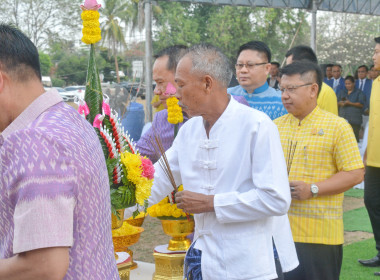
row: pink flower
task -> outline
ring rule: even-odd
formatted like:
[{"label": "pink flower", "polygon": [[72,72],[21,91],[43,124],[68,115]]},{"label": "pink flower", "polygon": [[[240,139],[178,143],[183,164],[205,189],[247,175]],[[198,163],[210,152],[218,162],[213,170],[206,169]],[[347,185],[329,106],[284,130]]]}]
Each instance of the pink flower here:
[{"label": "pink flower", "polygon": [[84,114],[84,116],[87,116],[89,113],[90,112],[88,106],[85,101],[81,100],[79,102],[78,110],[79,114],[82,114],[80,115]]},{"label": "pink flower", "polygon": [[147,178],[151,180],[152,179],[154,178],[154,171],[155,173],[154,167],[150,159],[149,159],[145,157],[141,157],[142,172],[142,176]]},{"label": "pink flower", "polygon": [[104,114],[110,116],[111,112],[110,105],[109,106],[107,99],[105,102],[104,100],[102,106],[103,112]]},{"label": "pink flower", "polygon": [[93,123],[93,127],[100,129],[101,124],[102,126],[102,121],[104,118],[104,116],[100,114],[97,114],[94,119]]},{"label": "pink flower", "polygon": [[97,0],[85,0],[83,5],[81,5],[81,9],[84,10],[92,10],[97,11],[101,6],[101,4],[99,4],[98,5]]},{"label": "pink flower", "polygon": [[164,95],[167,96],[174,95],[176,93],[176,89],[172,83],[171,85],[170,81],[167,85]]}]

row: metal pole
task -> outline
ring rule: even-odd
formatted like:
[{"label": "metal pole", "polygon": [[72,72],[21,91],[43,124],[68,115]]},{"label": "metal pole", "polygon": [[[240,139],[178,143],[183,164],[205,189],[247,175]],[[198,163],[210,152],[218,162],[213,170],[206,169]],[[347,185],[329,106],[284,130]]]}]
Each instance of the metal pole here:
[{"label": "metal pole", "polygon": [[152,122],[152,107],[151,103],[152,97],[152,40],[152,34],[151,30],[152,26],[152,17],[151,0],[145,0],[145,57],[145,76],[146,108],[146,118],[148,122]]},{"label": "metal pole", "polygon": [[317,12],[317,0],[313,0],[312,5],[312,12],[311,10],[312,15],[311,32],[311,47],[316,53],[316,28],[317,16],[316,18]]}]

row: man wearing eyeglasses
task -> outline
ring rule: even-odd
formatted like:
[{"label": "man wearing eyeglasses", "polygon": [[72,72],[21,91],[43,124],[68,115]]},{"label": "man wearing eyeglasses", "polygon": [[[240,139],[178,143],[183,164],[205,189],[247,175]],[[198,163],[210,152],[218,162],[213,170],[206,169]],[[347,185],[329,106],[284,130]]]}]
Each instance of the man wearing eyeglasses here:
[{"label": "man wearing eyeglasses", "polygon": [[256,109],[265,113],[273,120],[287,113],[281,101],[281,93],[268,85],[267,78],[271,68],[271,51],[265,43],[258,41],[251,41],[240,46],[237,56],[237,61],[235,65],[236,75],[239,85],[234,87],[228,88],[227,92],[232,95],[240,96],[244,96],[251,107]]},{"label": "man wearing eyeglasses", "polygon": [[282,116],[274,121],[279,130],[282,145],[287,164],[292,202],[288,214],[300,264],[295,270],[285,274],[285,280],[296,280],[300,279],[317,280],[338,280],[342,262],[343,226],[343,192],[351,188],[362,181],[364,173],[363,165],[352,128],[344,119],[322,109],[316,104],[322,83],[322,72],[318,65],[304,60],[294,62],[284,67],[281,71],[281,83],[282,101],[289,114]]},{"label": "man wearing eyeglasses", "polygon": [[[319,92],[317,102],[318,106],[322,109],[332,113],[338,115],[337,97],[333,89],[327,83],[323,82]],[[285,56],[286,58],[286,64],[290,64],[295,61],[308,61],[312,63],[318,64],[318,60],[316,55],[312,48],[308,46],[302,45],[298,45],[288,50]]]}]

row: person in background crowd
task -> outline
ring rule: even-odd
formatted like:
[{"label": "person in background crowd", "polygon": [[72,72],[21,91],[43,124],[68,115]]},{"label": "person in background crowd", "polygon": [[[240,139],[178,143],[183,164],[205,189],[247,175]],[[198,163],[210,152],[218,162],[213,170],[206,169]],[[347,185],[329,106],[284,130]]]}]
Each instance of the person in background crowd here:
[{"label": "person in background crowd", "polygon": [[153,114],[155,114],[160,111],[164,109],[165,109],[165,107],[163,103],[163,100],[160,99],[160,96],[155,94],[153,98],[152,99],[151,104],[153,108]]},{"label": "person in background crowd", "polygon": [[362,122],[362,116],[363,108],[365,104],[365,97],[363,92],[359,89],[355,87],[355,80],[353,76],[347,76],[345,79],[345,89],[339,91],[338,96],[339,116],[347,120],[353,129],[356,140],[359,142],[359,132],[361,128]]},{"label": "person in background crowd", "polygon": [[333,81],[333,85],[332,87],[334,91],[336,94],[341,90],[345,88],[345,82],[343,77],[341,77],[342,72],[342,68],[341,65],[337,64],[334,64],[332,68]]},{"label": "person in background crowd", "polygon": [[368,73],[368,79],[375,80],[380,74],[380,70],[375,69],[374,65],[373,65],[370,67],[370,71]]},{"label": "person in background crowd", "polygon": [[[377,77],[373,82],[370,103],[370,110],[368,132],[368,140],[367,149],[364,158],[364,163],[366,166],[364,195],[364,200],[370,219],[376,244],[377,255],[373,258],[368,260],[358,260],[362,265],[371,267],[380,266],[380,144],[380,77]],[[374,39],[376,43],[373,58],[375,70],[380,70],[380,36]],[[380,276],[380,272],[376,272],[375,275]]]},{"label": "person in background crowd", "polygon": [[317,105],[317,98],[322,82],[322,71],[318,65],[307,61],[297,61],[285,66],[281,71],[281,82],[282,100],[289,113],[279,118],[274,121],[278,128],[284,153],[288,164],[288,170],[292,202],[288,214],[300,264],[294,271],[285,274],[285,280],[338,280],[342,263],[343,226],[343,202],[344,192],[363,180],[364,170],[357,144],[351,127],[345,120],[329,112],[320,109]]},{"label": "person in background crowd", "polygon": [[45,92],[41,80],[40,63],[37,49],[29,39],[17,29],[8,25],[0,24],[0,168],[0,279],[102,279],[117,280],[119,276],[113,251],[111,227],[111,212],[109,179],[104,155],[97,135],[92,125],[77,113],[75,109],[64,103],[61,97],[55,89]]},{"label": "person in background crowd", "polygon": [[355,83],[355,87],[363,92],[365,96],[365,102],[363,110],[365,115],[368,115],[369,109],[369,105],[370,97],[372,86],[372,80],[367,78],[368,71],[368,67],[366,65],[362,65],[357,68],[358,78]]},{"label": "person in background crowd", "polygon": [[280,64],[277,62],[271,62],[270,76],[267,80],[269,86],[277,90],[279,89],[279,72]]},{"label": "person in background crowd", "polygon": [[326,67],[325,72],[324,83],[325,83],[331,87],[332,89],[333,85],[333,81],[334,82],[333,78],[332,71],[333,64],[327,64]]},{"label": "person in background crowd", "polygon": [[248,102],[251,107],[263,112],[267,114],[272,120],[287,113],[281,101],[281,93],[268,85],[267,78],[271,68],[271,51],[265,43],[258,41],[251,41],[240,46],[237,56],[237,61],[235,65],[237,80],[238,78],[239,85],[228,89],[228,93],[234,96],[243,96]]},{"label": "person in background crowd", "polygon": [[[152,125],[141,137],[136,144],[136,148],[139,150],[140,154],[147,157],[154,163],[158,160],[158,156],[156,153],[154,148],[151,143],[151,139],[154,139],[154,133],[160,135],[163,147],[165,151],[172,146],[174,139],[174,124],[168,123],[168,114],[165,100],[176,93],[169,94],[165,94],[169,85],[177,90],[177,85],[174,80],[174,77],[177,65],[179,61],[185,53],[187,48],[181,45],[168,46],[162,50],[155,56],[156,60],[153,66],[153,79],[156,82],[156,86],[154,90],[155,96],[158,96],[163,104],[165,104],[165,109],[155,114]],[[243,96],[233,96],[237,101],[248,106],[248,103]],[[183,111],[183,122],[179,124],[179,129],[190,117],[186,112],[186,108]]]},{"label": "person in background crowd", "polygon": [[[286,64],[290,64],[296,61],[308,61],[313,63],[318,64],[318,60],[315,53],[311,47],[302,45],[298,45],[287,51],[286,55]],[[327,111],[332,113],[338,115],[337,97],[331,87],[324,83],[322,83],[322,87],[318,96],[317,103],[320,108]]]}]

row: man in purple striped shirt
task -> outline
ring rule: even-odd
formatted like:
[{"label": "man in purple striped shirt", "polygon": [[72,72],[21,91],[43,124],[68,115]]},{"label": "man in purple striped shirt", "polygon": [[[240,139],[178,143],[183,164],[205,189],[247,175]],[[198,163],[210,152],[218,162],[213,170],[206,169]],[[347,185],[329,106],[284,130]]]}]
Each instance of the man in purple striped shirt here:
[{"label": "man in purple striped shirt", "polygon": [[[165,94],[168,83],[170,83],[176,87],[177,86],[174,80],[176,68],[179,61],[186,52],[186,47],[181,45],[174,45],[166,48],[162,50],[155,56],[156,60],[153,66],[153,78],[156,83],[154,94],[158,95],[165,108],[167,108],[166,104],[166,100],[170,95]],[[167,120],[168,114],[167,109],[157,112],[154,117],[151,128],[142,136],[136,144],[136,146],[141,154],[148,157],[154,164],[158,159],[154,149],[151,144],[151,139],[154,139],[154,133],[160,136],[165,151],[171,147],[174,140],[174,124],[169,123]],[[245,105],[250,106],[243,96],[233,96],[237,101]],[[179,129],[189,119],[188,115],[183,111],[183,122],[179,124]]]},{"label": "man in purple striped shirt", "polygon": [[101,147],[93,127],[71,107],[65,104],[56,90],[45,92],[41,80],[38,51],[31,41],[17,29],[0,23],[0,193],[0,279],[108,279],[119,279],[116,263],[113,253],[109,183],[105,161]]}]

